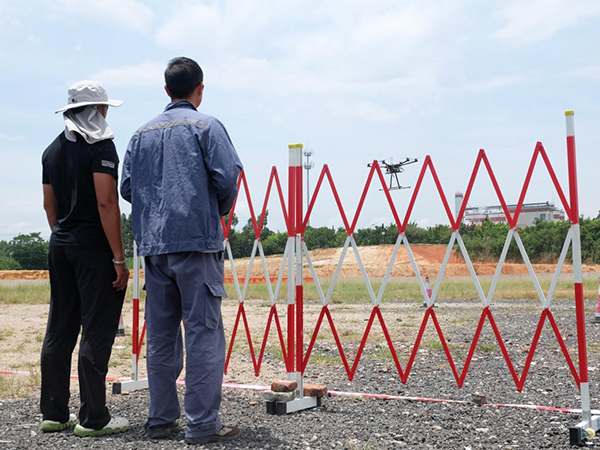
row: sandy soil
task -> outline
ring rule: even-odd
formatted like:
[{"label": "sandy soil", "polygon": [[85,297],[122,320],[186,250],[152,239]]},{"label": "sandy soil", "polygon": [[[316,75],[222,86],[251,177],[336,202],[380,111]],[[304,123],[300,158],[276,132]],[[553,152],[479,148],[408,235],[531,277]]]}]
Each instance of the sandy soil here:
[{"label": "sandy soil", "polygon": [[[383,277],[387,269],[393,253],[394,246],[390,245],[359,247],[360,257],[370,277]],[[422,275],[436,276],[439,272],[447,247],[443,245],[422,245],[418,244],[410,246]],[[312,250],[310,256],[318,278],[329,278],[333,276],[343,248]],[[415,277],[406,249],[402,246],[398,253],[391,273],[391,277]],[[352,248],[349,247],[340,274],[341,278],[358,278],[362,277],[356,256]],[[0,271],[0,280],[22,279],[29,280],[49,278],[47,271]],[[445,272],[445,276],[469,276],[469,271],[462,257],[452,254]],[[267,270],[270,277],[277,277],[281,266],[282,258],[281,254],[266,257]],[[496,269],[497,261],[473,263],[478,275],[493,275]],[[526,274],[527,270],[525,264],[513,263],[505,263],[502,270],[502,274]],[[235,270],[239,277],[246,277],[250,258],[242,258],[234,260]],[[259,257],[254,259],[250,277],[265,277],[265,272]],[[537,274],[555,272],[556,264],[533,264]],[[583,272],[600,272],[600,265],[583,265]],[[226,277],[232,277],[231,263],[226,263]],[[572,265],[566,265],[562,268],[565,273],[572,272]],[[308,277],[312,276],[309,269],[305,264],[305,274]]]}]

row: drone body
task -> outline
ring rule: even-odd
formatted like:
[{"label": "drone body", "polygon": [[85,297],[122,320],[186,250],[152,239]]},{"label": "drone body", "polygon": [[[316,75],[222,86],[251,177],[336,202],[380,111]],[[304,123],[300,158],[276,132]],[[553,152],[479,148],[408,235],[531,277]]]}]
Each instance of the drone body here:
[{"label": "drone body", "polygon": [[[418,162],[417,158],[405,158],[405,160],[398,163],[388,163],[384,160],[380,160],[379,163],[380,166],[385,169],[385,174],[390,176],[389,184],[388,189],[390,190],[410,189],[410,186],[402,186],[399,181],[398,174],[404,172],[404,166]],[[368,163],[366,167],[372,167],[372,163]]]}]

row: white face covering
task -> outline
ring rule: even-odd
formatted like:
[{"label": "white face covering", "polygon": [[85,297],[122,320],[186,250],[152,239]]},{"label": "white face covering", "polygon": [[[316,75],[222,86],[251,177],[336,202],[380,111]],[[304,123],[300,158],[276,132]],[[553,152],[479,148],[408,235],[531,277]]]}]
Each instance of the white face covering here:
[{"label": "white face covering", "polygon": [[95,105],[89,105],[81,112],[75,115],[72,111],[68,110],[63,113],[63,117],[65,122],[65,137],[72,142],[76,142],[75,132],[81,135],[87,143],[92,144],[107,139],[114,139],[113,133],[107,122]]}]

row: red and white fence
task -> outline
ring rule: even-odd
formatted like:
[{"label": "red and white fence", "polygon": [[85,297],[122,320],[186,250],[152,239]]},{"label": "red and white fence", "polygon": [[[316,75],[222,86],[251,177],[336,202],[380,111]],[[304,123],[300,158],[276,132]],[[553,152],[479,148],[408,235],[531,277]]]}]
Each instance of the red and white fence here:
[{"label": "red and white fence", "polygon": [[[560,184],[542,143],[536,144],[523,185],[516,210],[511,215],[484,149],[478,152],[461,207],[455,218],[452,213],[431,157],[425,157],[406,212],[401,220],[377,160],[373,162],[352,221],[348,220],[328,165],[323,166],[307,211],[303,213],[302,144],[290,145],[287,202],[275,166],[271,170],[259,222],[255,214],[245,173],[241,174],[238,182],[239,194],[245,193],[255,234],[255,240],[243,285],[238,278],[229,241],[235,202],[228,223],[223,222],[225,248],[230,263],[239,304],[226,356],[225,372],[231,363],[232,351],[241,323],[245,333],[255,374],[259,374],[272,327],[276,330],[276,340],[281,348],[288,378],[298,381],[297,399],[286,405],[286,413],[316,406],[315,399],[303,396],[303,376],[323,322],[327,320],[349,380],[353,379],[375,319],[379,322],[402,383],[407,383],[425,330],[431,321],[440,340],[458,387],[463,386],[485,322],[489,322],[518,392],[523,389],[544,325],[548,321],[556,337],[560,350],[581,393],[582,422],[571,428],[571,443],[581,443],[600,428],[600,416],[592,416],[590,402],[582,277],[581,252],[573,111],[566,111],[569,190],[569,202]],[[541,158],[571,225],[565,240],[548,293],[544,294],[519,234],[517,224],[536,164]],[[540,316],[522,372],[518,374],[491,309],[492,301],[509,248],[514,239],[518,247],[540,300]],[[476,178],[482,171],[487,173],[506,217],[509,228],[501,255],[487,295],[483,291],[459,230]],[[459,246],[482,305],[482,311],[462,371],[458,370],[434,308],[445,271],[455,244]],[[405,248],[427,307],[407,363],[402,367],[380,307],[381,301],[401,245]],[[423,280],[405,232],[424,179],[428,173],[432,177],[452,229],[451,237],[438,275],[432,290]],[[387,270],[378,291],[374,290],[357,248],[354,234],[370,185],[378,179],[399,232]],[[329,307],[344,259],[351,245],[366,285],[371,304],[370,315],[356,354],[351,361],[343,346]],[[347,234],[340,258],[328,289],[324,292],[304,240],[304,233],[325,181],[329,186]],[[569,248],[572,248],[578,355],[578,369],[572,359],[551,310],[553,297]],[[277,278],[270,277],[260,237],[266,210],[274,190],[281,207],[288,235],[287,243]],[[262,262],[270,303],[266,325],[258,354],[252,339],[252,335],[244,304],[251,279],[251,271],[257,254]],[[132,390],[144,386],[145,380],[139,380],[137,367],[145,329],[139,330],[139,261],[135,255],[134,310],[132,372],[132,381],[120,384],[119,390]],[[303,269],[305,262],[309,269],[319,297],[321,308],[315,327],[305,335]],[[287,323],[284,331],[279,317],[277,300],[287,264]]]}]

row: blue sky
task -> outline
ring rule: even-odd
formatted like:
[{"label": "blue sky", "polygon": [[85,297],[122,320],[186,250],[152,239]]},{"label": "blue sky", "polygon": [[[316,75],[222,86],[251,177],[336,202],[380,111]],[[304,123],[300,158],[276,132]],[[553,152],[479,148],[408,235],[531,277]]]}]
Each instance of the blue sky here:
[{"label": "blue sky", "polygon": [[[592,0],[453,1],[284,1],[263,0],[199,1],[85,0],[25,1],[0,0],[0,156],[0,241],[22,232],[40,231],[49,235],[41,203],[41,153],[63,128],[62,117],[53,113],[66,102],[68,85],[83,78],[103,81],[111,97],[126,101],[123,107],[110,109],[108,118],[121,159],[133,131],[162,111],[168,100],[163,90],[162,73],[169,58],[184,55],[196,59],[204,69],[206,90],[201,110],[224,122],[245,165],[256,210],[262,202],[271,165],[277,165],[285,186],[288,143],[306,142],[315,150],[313,184],[323,163],[328,163],[348,214],[352,217],[367,176],[366,164],[374,159],[431,156],[451,205],[455,191],[464,191],[478,150],[485,148],[507,201],[516,203],[536,141],[543,142],[561,182],[567,188],[564,110],[575,109],[581,213],[595,217],[600,209],[599,187],[600,151],[600,2]],[[427,178],[411,219],[424,226],[448,222],[432,182]],[[372,187],[358,226],[392,222],[392,218],[381,191]],[[526,201],[559,201],[546,172],[538,165]],[[342,225],[327,189],[314,212],[310,225]],[[487,177],[479,177],[470,205],[498,203]],[[283,229],[281,214],[274,197],[270,207],[270,228]],[[411,190],[391,194],[402,217]],[[403,174],[402,184],[413,185],[420,169],[415,164]],[[240,220],[248,219],[246,203],[240,200]]]}]

